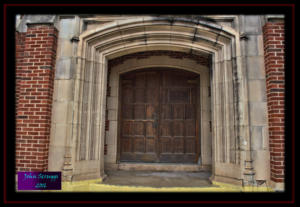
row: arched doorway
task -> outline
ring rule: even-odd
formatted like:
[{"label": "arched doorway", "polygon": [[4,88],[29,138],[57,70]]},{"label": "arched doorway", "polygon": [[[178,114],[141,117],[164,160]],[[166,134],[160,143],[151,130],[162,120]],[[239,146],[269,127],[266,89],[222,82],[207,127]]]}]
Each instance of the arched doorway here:
[{"label": "arched doorway", "polygon": [[[109,91],[106,102],[106,114],[108,126],[105,136],[106,153],[104,157],[105,167],[106,170],[122,169],[166,169],[170,170],[175,169],[188,170],[211,170],[212,162],[212,140],[210,124],[211,122],[209,70],[208,56],[198,56],[193,58],[189,55],[185,53],[170,51],[147,51],[149,52],[135,53],[110,60],[108,63],[108,81],[107,86]],[[164,160],[160,161],[158,158],[159,150],[169,150],[167,149],[159,149],[165,146],[159,146],[159,125],[154,129],[155,136],[152,140],[147,138],[143,141],[155,142],[154,154],[148,153],[148,156],[152,156],[152,160],[145,158],[144,162],[156,165],[136,165],[144,160],[135,161],[137,160],[120,159],[121,149],[120,139],[122,131],[122,127],[116,127],[122,123],[122,107],[124,107],[124,103],[122,103],[122,77],[127,74],[132,76],[131,80],[125,80],[125,87],[131,84],[135,85],[136,73],[143,73],[137,77],[142,78],[144,85],[138,89],[140,93],[145,93],[142,101],[147,101],[148,90],[153,93],[152,96],[157,98],[155,102],[151,101],[156,107],[153,108],[157,114],[162,116],[157,116],[157,124],[161,123],[158,119],[166,115],[161,112],[166,109],[167,104],[159,104],[162,100],[164,95],[160,93],[157,89],[162,87],[158,85],[164,84],[163,77],[163,73],[169,77],[168,84],[175,84],[174,89],[178,89],[180,93],[184,95],[187,89],[192,88],[195,99],[190,101],[196,101],[194,113],[196,117],[186,119],[189,128],[192,122],[197,121],[195,127],[198,139],[193,147],[197,147],[197,155],[187,152],[192,149],[187,149],[186,157],[196,156],[195,160],[191,161],[184,160],[179,150],[182,146],[178,146],[179,149],[170,149],[171,152],[165,152],[165,156],[173,157],[173,160]],[[185,103],[174,103],[176,111],[174,116],[174,107],[172,103],[169,106],[168,117],[164,117],[165,121],[170,123],[169,129],[173,131],[172,120],[176,118],[175,122],[183,129],[176,127],[177,132],[172,132],[171,136],[161,135],[166,138],[162,141],[165,143],[174,141],[173,137],[183,145],[187,145],[191,143],[183,143],[181,138],[186,137],[181,133],[185,133],[184,119],[180,120],[180,116],[184,116],[184,113],[189,113],[194,109],[182,107]],[[147,119],[139,119],[143,122],[141,128],[145,129],[144,134],[151,133],[151,128],[144,128],[146,121],[150,126],[155,120],[145,114],[140,114]],[[129,96],[137,96],[134,89],[127,87]],[[134,118],[135,112],[128,109],[126,113],[130,110],[129,115]],[[191,141],[192,136],[187,133],[187,141]],[[129,145],[132,151],[135,151],[132,141]],[[177,163],[185,163],[185,165],[174,165]],[[146,102],[137,105],[146,106]],[[142,109],[136,112],[148,112]],[[129,130],[130,126],[127,125],[124,129]],[[138,156],[144,156],[141,151]],[[156,84],[147,84],[154,81]],[[138,96],[138,102],[142,102]],[[126,120],[128,125],[130,120]],[[146,136],[136,136],[141,138]],[[159,165],[159,163],[164,163],[164,165]],[[144,72],[148,73],[149,78]],[[130,154],[135,157],[133,152]],[[165,131],[160,133],[169,133]],[[127,137],[127,139],[135,135]],[[170,164],[166,165],[167,161]],[[131,103],[128,105],[135,105]],[[128,95],[124,97],[128,98]]]},{"label": "arched doorway", "polygon": [[212,141],[212,169],[215,179],[240,182],[244,178],[251,177],[251,155],[249,137],[249,127],[247,97],[247,86],[244,79],[245,70],[242,65],[239,42],[240,37],[238,32],[232,29],[219,26],[209,22],[180,19],[152,18],[137,19],[120,21],[107,24],[81,34],[76,61],[77,68],[75,76],[73,118],[72,138],[67,140],[66,151],[68,158],[68,168],[72,170],[72,180],[81,179],[104,177],[104,155],[105,120],[108,64],[109,60],[129,54],[146,51],[175,51],[193,55],[201,54],[207,54],[211,56],[211,75],[209,80],[211,89]]}]

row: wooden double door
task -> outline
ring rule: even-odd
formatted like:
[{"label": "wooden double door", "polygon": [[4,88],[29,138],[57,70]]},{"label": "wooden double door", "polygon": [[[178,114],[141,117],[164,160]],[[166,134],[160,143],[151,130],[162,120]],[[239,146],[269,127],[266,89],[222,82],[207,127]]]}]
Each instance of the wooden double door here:
[{"label": "wooden double door", "polygon": [[145,162],[168,163],[197,163],[200,151],[199,130],[199,75],[197,74],[185,71],[172,69],[148,69],[146,70],[139,70],[122,75],[120,79],[120,108],[119,153],[119,161],[124,162]]}]

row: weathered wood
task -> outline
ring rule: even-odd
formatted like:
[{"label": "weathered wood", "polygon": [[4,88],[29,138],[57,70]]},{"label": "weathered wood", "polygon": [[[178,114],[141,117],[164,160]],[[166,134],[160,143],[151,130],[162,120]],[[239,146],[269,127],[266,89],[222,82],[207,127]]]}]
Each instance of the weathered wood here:
[{"label": "weathered wood", "polygon": [[185,71],[162,69],[155,69],[153,70],[146,70],[131,72],[121,76],[121,91],[122,97],[119,99],[122,100],[121,116],[120,153],[120,161],[133,162],[154,162],[177,163],[193,163],[197,162],[199,154],[199,135],[198,130],[199,116],[197,115],[199,99],[196,92],[199,86],[199,75]]}]

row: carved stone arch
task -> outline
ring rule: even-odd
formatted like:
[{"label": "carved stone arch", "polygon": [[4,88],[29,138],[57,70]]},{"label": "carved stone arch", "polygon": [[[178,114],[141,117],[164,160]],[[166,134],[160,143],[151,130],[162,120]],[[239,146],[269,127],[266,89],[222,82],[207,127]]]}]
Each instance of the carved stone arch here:
[{"label": "carved stone arch", "polygon": [[104,145],[106,94],[108,60],[133,53],[148,51],[166,50],[183,52],[189,54],[211,54],[211,94],[213,154],[213,174],[216,180],[224,180],[239,181],[243,179],[248,179],[247,175],[251,175],[251,169],[247,96],[247,85],[245,79],[245,70],[242,66],[239,41],[239,34],[233,29],[206,22],[201,20],[195,21],[180,18],[176,18],[171,21],[167,18],[159,18],[149,17],[117,21],[100,26],[95,29],[87,31],[80,35],[76,61],[76,68],[74,94],[73,121],[72,136],[67,139],[66,154],[69,161],[63,168],[69,170],[72,180],[94,178],[100,178],[104,176],[104,164],[103,159]]}]

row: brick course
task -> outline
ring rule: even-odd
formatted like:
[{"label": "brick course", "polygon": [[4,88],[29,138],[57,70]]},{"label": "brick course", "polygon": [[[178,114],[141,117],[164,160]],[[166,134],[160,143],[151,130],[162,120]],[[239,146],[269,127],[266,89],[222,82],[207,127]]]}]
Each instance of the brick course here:
[{"label": "brick course", "polygon": [[48,161],[48,151],[50,135],[52,98],[54,81],[54,73],[56,54],[58,31],[51,25],[42,25],[34,24],[28,26],[27,32],[23,33],[16,32],[16,171],[47,171]]},{"label": "brick course", "polygon": [[285,115],[284,106],[284,102],[285,92],[284,94],[285,79],[284,72],[285,68],[284,59],[284,23],[272,22],[268,22],[263,26],[264,49],[266,77],[267,97],[268,111],[270,155],[271,180],[275,182],[284,182],[284,149],[285,151],[284,144],[284,113]]}]

